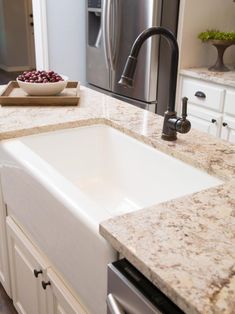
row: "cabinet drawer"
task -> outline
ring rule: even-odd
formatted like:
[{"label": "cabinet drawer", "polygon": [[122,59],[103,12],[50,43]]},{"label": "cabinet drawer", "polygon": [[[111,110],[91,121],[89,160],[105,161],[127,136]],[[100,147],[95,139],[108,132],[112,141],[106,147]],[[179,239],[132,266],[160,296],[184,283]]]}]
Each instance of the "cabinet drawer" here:
[{"label": "cabinet drawer", "polygon": [[225,91],[224,89],[216,86],[209,83],[203,82],[195,79],[183,78],[182,87],[182,97],[186,96],[187,97],[188,97],[190,103],[195,104],[201,106],[205,108],[211,109],[220,112],[224,111],[223,110],[223,103],[224,99]]},{"label": "cabinet drawer", "polygon": [[229,90],[228,90],[226,94],[225,101],[225,105],[224,112],[228,114],[230,114],[234,116],[235,116],[235,91]]},{"label": "cabinet drawer", "polygon": [[218,113],[201,108],[190,104],[188,108],[188,117],[191,123],[192,127],[193,128],[207,133],[218,137],[220,134],[221,125],[222,119],[222,114]]}]

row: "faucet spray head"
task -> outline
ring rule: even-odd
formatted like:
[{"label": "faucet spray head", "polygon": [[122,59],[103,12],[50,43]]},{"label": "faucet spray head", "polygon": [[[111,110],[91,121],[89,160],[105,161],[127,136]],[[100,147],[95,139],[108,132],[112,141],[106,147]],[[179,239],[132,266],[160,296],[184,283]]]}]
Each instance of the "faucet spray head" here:
[{"label": "faucet spray head", "polygon": [[133,86],[133,79],[132,79],[128,77],[126,77],[122,75],[119,81],[118,80],[118,84],[123,86],[124,87],[132,88]]},{"label": "faucet spray head", "polygon": [[137,58],[134,57],[130,55],[127,60],[122,74],[121,77],[121,78],[118,83],[119,84],[125,87],[129,87],[129,88],[133,87],[133,79],[136,68],[137,62]]}]

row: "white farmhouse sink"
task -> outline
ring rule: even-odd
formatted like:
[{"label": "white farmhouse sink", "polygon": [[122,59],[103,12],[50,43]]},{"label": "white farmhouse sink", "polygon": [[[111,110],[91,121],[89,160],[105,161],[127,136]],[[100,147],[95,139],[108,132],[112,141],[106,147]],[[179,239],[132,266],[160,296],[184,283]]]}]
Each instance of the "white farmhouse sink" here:
[{"label": "white farmhouse sink", "polygon": [[[107,218],[117,214],[121,214],[201,190],[219,184],[219,180],[180,161],[156,150],[110,127],[102,125],[95,125],[93,126],[83,127],[47,133],[21,138],[20,141],[55,169],[82,192],[95,206],[99,206],[103,213],[97,213],[101,219],[105,216]],[[89,213],[92,217],[93,213]]]},{"label": "white farmhouse sink", "polygon": [[106,264],[116,258],[116,254],[110,246],[98,235],[98,226],[101,221],[119,214],[125,213],[221,184],[221,181],[209,175],[128,136],[108,126],[102,125],[93,125],[23,137],[15,140],[3,141],[0,147],[1,172],[4,200],[8,204],[11,214],[25,229],[77,292],[89,310],[95,314],[105,313],[106,275]]}]

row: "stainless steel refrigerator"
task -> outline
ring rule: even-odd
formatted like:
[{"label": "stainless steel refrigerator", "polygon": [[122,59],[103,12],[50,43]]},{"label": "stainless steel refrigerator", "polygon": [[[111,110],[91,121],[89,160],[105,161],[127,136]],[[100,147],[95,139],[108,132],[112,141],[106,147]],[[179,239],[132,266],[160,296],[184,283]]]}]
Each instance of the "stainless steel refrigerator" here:
[{"label": "stainless steel refrigerator", "polygon": [[134,87],[130,89],[122,86],[118,84],[121,75],[132,45],[137,36],[146,28],[154,26],[164,26],[170,28],[176,35],[177,29],[179,0],[87,0],[87,72],[86,70],[88,84],[99,91],[107,93],[114,97],[119,98],[138,106],[158,113],[163,114],[166,108],[168,95],[170,53],[166,41],[157,37],[150,38],[143,46],[138,57],[138,62],[134,80]]}]

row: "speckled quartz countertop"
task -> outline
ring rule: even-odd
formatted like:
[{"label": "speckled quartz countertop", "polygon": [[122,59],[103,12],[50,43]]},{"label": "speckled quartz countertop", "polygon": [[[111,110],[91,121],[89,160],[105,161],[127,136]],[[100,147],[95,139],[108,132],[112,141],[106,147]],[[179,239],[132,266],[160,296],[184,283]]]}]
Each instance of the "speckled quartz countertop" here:
[{"label": "speckled quartz countertop", "polygon": [[209,81],[231,87],[235,87],[235,69],[234,67],[230,67],[231,71],[227,72],[214,72],[210,71],[206,68],[194,68],[182,69],[180,72],[181,75],[189,76],[190,77],[204,80]]},{"label": "speckled quartz countertop", "polygon": [[168,142],[161,140],[162,118],[151,113],[124,103],[118,100],[82,87],[79,107],[0,107],[0,140],[47,131],[97,123],[104,123],[114,127],[164,152],[199,168],[223,180],[222,185],[171,201],[157,205],[111,219],[102,223],[100,227],[100,232],[111,244],[118,251],[122,254],[147,277],[187,313],[235,313],[235,145],[214,138],[193,130],[188,135],[179,135],[177,142]]}]

